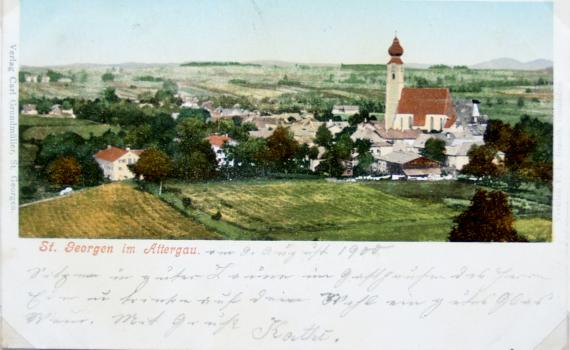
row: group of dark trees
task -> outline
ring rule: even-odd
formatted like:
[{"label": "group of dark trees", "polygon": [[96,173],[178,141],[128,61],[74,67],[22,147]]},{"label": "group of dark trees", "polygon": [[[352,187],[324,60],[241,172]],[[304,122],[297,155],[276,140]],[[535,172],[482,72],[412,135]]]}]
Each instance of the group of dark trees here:
[{"label": "group of dark trees", "polygon": [[[513,126],[498,120],[489,120],[484,137],[485,145],[473,147],[469,152],[469,163],[463,168],[462,172],[485,180],[502,179],[512,188],[516,188],[523,182],[532,182],[546,184],[551,186],[553,166],[553,125],[525,115]],[[498,156],[498,152],[504,153],[504,160]]]},{"label": "group of dark trees", "polygon": [[[474,146],[469,152],[469,163],[462,169],[463,173],[475,176],[490,184],[494,181],[506,183],[511,190],[516,190],[523,182],[530,182],[536,185],[542,184],[552,188],[553,142],[553,125],[525,115],[513,126],[498,120],[490,120],[484,136],[485,144],[480,146]],[[501,191],[487,191],[479,189],[475,194],[469,207],[455,219],[455,224],[449,236],[449,241],[504,242],[522,242],[527,240],[517,233],[513,226],[514,217],[509,205],[507,194]],[[499,152],[504,153],[504,158],[498,156]]]},{"label": "group of dark trees", "polygon": [[36,157],[35,165],[44,173],[48,181],[56,186],[68,185],[91,186],[100,184],[103,180],[103,173],[93,157],[95,153],[107,147],[107,145],[114,145],[120,147],[124,146],[123,137],[110,131],[108,131],[100,136],[91,136],[87,140],[75,133],[69,132],[49,135],[41,142],[39,151]]}]

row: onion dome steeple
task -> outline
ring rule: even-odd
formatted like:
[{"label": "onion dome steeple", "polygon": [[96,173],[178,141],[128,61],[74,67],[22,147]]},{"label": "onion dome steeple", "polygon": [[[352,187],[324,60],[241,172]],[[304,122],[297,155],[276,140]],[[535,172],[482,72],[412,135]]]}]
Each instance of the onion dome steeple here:
[{"label": "onion dome steeple", "polygon": [[395,36],[392,44],[388,50],[389,55],[391,56],[391,61],[390,59],[389,63],[403,64],[403,62],[400,57],[403,55],[404,51],[403,47],[400,44],[399,39]]}]

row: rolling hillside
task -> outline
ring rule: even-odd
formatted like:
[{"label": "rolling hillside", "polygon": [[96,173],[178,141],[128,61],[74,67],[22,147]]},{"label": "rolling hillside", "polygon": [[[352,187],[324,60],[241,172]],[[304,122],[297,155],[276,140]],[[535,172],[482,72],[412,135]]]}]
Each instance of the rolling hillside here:
[{"label": "rolling hillside", "polygon": [[220,239],[219,235],[208,230],[202,225],[196,223],[152,195],[138,191],[128,184],[120,183],[112,183],[70,195],[64,198],[58,198],[20,208],[20,236],[27,237],[105,238],[176,239]]},{"label": "rolling hillside", "polygon": [[[473,186],[454,182],[432,183],[431,187],[411,182],[359,183],[330,182],[323,180],[255,180],[243,181],[200,183],[168,182],[162,197],[169,205],[152,194],[139,191],[127,183],[107,184],[68,196],[25,206],[20,209],[20,235],[24,237],[108,238],[268,240],[336,240],[359,241],[446,241],[455,216],[468,204],[474,190]],[[516,219],[516,229],[532,241],[551,241],[551,219],[534,215]],[[184,207],[182,198],[191,198],[193,205]],[[218,211],[222,214],[218,220],[214,216]]]}]

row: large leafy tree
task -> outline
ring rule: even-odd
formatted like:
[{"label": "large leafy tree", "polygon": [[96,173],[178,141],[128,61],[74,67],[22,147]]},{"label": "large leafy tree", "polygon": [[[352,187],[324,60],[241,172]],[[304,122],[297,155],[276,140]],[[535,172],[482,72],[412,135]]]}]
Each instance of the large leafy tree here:
[{"label": "large leafy tree", "polygon": [[216,170],[218,165],[215,154],[206,138],[207,134],[207,128],[203,121],[196,118],[189,118],[184,120],[176,126],[176,132],[178,141],[176,147],[174,162],[177,177],[187,180],[204,180],[209,179],[215,176],[217,172]]},{"label": "large leafy tree", "polygon": [[103,181],[103,174],[101,169],[94,159],[93,156],[96,152],[110,145],[122,146],[117,135],[109,131],[98,137],[93,136],[86,140],[74,133],[68,132],[61,134],[53,134],[46,137],[42,143],[38,156],[36,160],[37,165],[44,167],[45,171],[49,170],[48,165],[58,158],[68,156],[73,158],[80,164],[81,170],[81,181],[82,185],[87,186],[97,185]]},{"label": "large leafy tree", "polygon": [[111,103],[117,102],[120,100],[117,94],[116,93],[116,89],[111,87],[108,87],[103,90],[102,96],[105,101]]},{"label": "large leafy tree", "polygon": [[485,144],[494,146],[498,150],[505,152],[510,144],[512,129],[510,125],[500,120],[490,119],[488,123],[487,127],[485,131],[484,138]]},{"label": "large leafy tree", "polygon": [[470,206],[454,220],[455,224],[449,235],[449,241],[456,242],[522,242],[527,240],[516,232],[513,226],[515,220],[508,202],[508,197],[504,192],[498,191],[493,191],[489,192],[478,188],[472,200]]},{"label": "large leafy tree", "polygon": [[216,175],[215,154],[213,159],[207,153],[197,150],[187,154],[177,154],[175,160],[175,164],[177,175],[180,178],[186,180],[206,180],[212,178]]},{"label": "large leafy tree", "polygon": [[287,128],[279,126],[267,140],[267,149],[266,158],[273,168],[278,171],[285,171],[290,170],[294,157],[297,153],[299,148],[299,143],[295,140],[291,131]]},{"label": "large leafy tree", "polygon": [[266,140],[262,138],[250,138],[236,145],[224,145],[224,151],[226,152],[228,159],[233,162],[233,166],[225,168],[224,172],[231,177],[245,177],[258,175],[265,173],[266,163]]},{"label": "large leafy tree", "polygon": [[56,159],[49,164],[48,169],[48,178],[51,183],[55,185],[74,185],[78,184],[81,180],[81,167],[79,163],[74,156],[63,156]]},{"label": "large leafy tree", "polygon": [[113,81],[115,77],[112,73],[108,72],[105,72],[101,77],[102,81],[106,82]]},{"label": "large leafy tree", "polygon": [[134,174],[138,177],[142,176],[145,181],[155,182],[160,184],[159,189],[159,196],[162,191],[162,182],[172,173],[172,166],[171,161],[165,153],[155,148],[151,148],[143,152],[137,162],[130,167]]},{"label": "large leafy tree", "polygon": [[495,148],[491,146],[485,145],[477,146],[479,145],[475,145],[468,151],[469,163],[460,171],[464,174],[468,174],[480,178],[496,177],[503,174],[503,170],[499,165],[494,162],[497,152]]},{"label": "large leafy tree", "polygon": [[206,122],[210,117],[210,113],[206,110],[204,109],[182,108],[179,115],[178,116],[177,121],[178,123],[187,118],[195,118],[199,119],[203,122]]},{"label": "large leafy tree", "polygon": [[320,146],[327,147],[330,145],[333,139],[333,136],[331,132],[326,126],[325,124],[321,124],[317,130],[315,139],[315,143]]},{"label": "large leafy tree", "polygon": [[509,144],[505,153],[505,166],[511,171],[523,171],[532,167],[532,160],[531,156],[535,146],[535,142],[527,132],[520,126],[517,124],[513,130]]},{"label": "large leafy tree", "polygon": [[354,143],[358,155],[357,159],[358,163],[354,170],[354,175],[364,175],[368,173],[372,164],[374,163],[374,158],[370,150],[372,145],[370,139],[357,139]]},{"label": "large leafy tree", "polygon": [[328,176],[338,177],[342,175],[345,169],[346,162],[352,158],[352,154],[354,143],[348,133],[341,133],[333,143],[332,143],[323,156],[323,160],[319,164],[316,169],[317,172]]},{"label": "large leafy tree", "polygon": [[421,155],[427,158],[441,163],[445,162],[446,158],[445,151],[445,145],[446,147],[445,141],[437,138],[431,138],[426,141],[424,149],[421,150]]},{"label": "large leafy tree", "polygon": [[348,118],[348,121],[351,126],[356,126],[361,123],[365,121],[368,117],[368,114],[362,113],[356,113]]}]

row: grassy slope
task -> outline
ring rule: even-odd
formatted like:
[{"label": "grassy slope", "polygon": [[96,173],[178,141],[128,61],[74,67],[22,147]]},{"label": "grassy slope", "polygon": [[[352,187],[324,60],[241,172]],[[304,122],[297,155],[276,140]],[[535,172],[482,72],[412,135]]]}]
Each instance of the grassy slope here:
[{"label": "grassy slope", "polygon": [[[208,226],[223,233],[226,237],[234,239],[263,238],[294,240],[358,240],[409,241],[445,241],[452,224],[452,218],[461,211],[445,205],[445,199],[469,200],[474,190],[473,186],[453,182],[429,185],[409,182],[389,182],[369,184],[331,183],[323,181],[252,181],[248,182],[226,182],[195,184],[170,184],[169,188],[181,189],[181,193],[166,195],[168,200],[181,207],[179,197],[192,197],[194,208],[189,213]],[[551,223],[549,219],[531,218],[521,218],[516,221],[516,228],[531,240],[548,241],[551,235]],[[219,209],[222,214],[222,221],[212,221],[209,216]]]},{"label": "grassy slope", "polygon": [[320,181],[257,181],[253,182],[243,182],[184,185],[173,185],[182,189],[182,195],[192,197],[196,209],[211,215],[220,209],[223,221],[238,227],[247,234],[254,238],[269,236],[274,239],[297,240],[393,240],[406,241],[429,240],[437,241],[445,240],[448,229],[440,229],[450,226],[453,212],[442,205],[423,203],[386,194],[368,187],[355,184],[343,184]]},{"label": "grassy slope", "polygon": [[144,238],[149,239],[158,238],[181,239],[217,239],[221,237],[172,208],[167,204],[147,193],[140,192],[127,184],[121,183],[114,183],[93,188],[67,197],[31,205],[20,209],[20,235],[24,237],[62,237],[85,238]]},{"label": "grassy slope", "polygon": [[[169,183],[164,198],[172,207],[148,193],[139,192],[126,183],[108,184],[66,197],[20,208],[20,233],[25,237],[137,238],[226,239],[335,240],[403,241],[445,241],[454,217],[460,210],[445,205],[446,199],[465,199],[471,196],[472,186],[450,182],[433,184],[431,188],[418,183],[406,182],[393,182],[358,184],[350,183],[331,183],[323,180],[220,182],[196,184]],[[516,220],[516,229],[533,241],[549,241],[551,233],[551,220],[538,218],[526,218]],[[182,214],[181,197],[192,197],[193,208],[186,210],[187,216]],[[215,221],[210,216],[219,209],[223,220]]]}]

